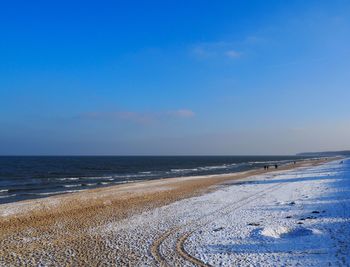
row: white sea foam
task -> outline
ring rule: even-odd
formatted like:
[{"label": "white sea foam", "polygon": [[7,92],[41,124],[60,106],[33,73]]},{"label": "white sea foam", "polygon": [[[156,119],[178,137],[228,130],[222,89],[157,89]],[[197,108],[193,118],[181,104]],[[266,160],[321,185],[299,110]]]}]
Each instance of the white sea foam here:
[{"label": "white sea foam", "polygon": [[[41,195],[46,196],[58,194],[63,192],[42,192],[40,193],[33,193],[33,195]],[[65,192],[67,191],[62,191]]]},{"label": "white sea foam", "polygon": [[81,184],[66,184],[68,185],[63,185],[64,187],[68,188],[75,187],[79,187],[83,185]]},{"label": "white sea foam", "polygon": [[78,180],[81,178],[77,177],[67,177],[65,178],[57,178],[57,180],[66,181],[66,180],[70,180],[75,181],[73,180]]},{"label": "white sea foam", "polygon": [[176,172],[174,173],[183,172],[187,172],[196,171],[199,169],[195,168],[191,168],[193,169],[171,169],[171,172]]},{"label": "white sea foam", "polygon": [[12,197],[16,196],[16,194],[13,194],[9,195],[0,195],[0,199],[9,198],[7,197]]}]

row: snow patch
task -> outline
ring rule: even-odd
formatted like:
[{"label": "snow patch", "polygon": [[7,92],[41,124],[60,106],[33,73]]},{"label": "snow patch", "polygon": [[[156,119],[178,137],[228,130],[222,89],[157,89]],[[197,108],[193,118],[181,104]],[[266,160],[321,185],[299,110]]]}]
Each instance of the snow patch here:
[{"label": "snow patch", "polygon": [[275,227],[269,226],[268,227],[262,228],[260,232],[261,235],[267,237],[276,238],[295,238],[303,236],[311,235],[316,234],[322,234],[320,233],[322,232],[317,229],[311,229],[303,227],[298,227],[292,228],[294,227],[278,226]]}]

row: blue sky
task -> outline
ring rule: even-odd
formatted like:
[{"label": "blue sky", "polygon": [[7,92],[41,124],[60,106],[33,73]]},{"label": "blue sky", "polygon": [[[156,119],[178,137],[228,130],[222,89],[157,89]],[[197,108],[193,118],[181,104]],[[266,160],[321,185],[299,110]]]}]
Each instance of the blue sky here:
[{"label": "blue sky", "polygon": [[350,117],[350,1],[297,0],[293,1],[203,1],[8,1],[0,6],[0,154],[49,155],[121,155],[256,154],[289,154],[310,150],[349,149]]}]

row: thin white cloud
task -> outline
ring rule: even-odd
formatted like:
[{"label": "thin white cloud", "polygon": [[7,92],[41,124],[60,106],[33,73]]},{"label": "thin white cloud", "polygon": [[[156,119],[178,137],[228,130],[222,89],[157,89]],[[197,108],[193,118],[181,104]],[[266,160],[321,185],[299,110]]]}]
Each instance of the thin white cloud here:
[{"label": "thin white cloud", "polygon": [[244,54],[243,51],[249,50],[253,46],[266,43],[267,41],[266,39],[258,35],[249,35],[241,40],[231,41],[223,41],[205,42],[201,42],[196,44],[191,47],[191,51],[194,56],[199,59],[225,59],[223,58],[230,59],[236,59],[240,58]]},{"label": "thin white cloud", "polygon": [[138,124],[149,124],[153,122],[154,118],[151,114],[135,112],[127,111],[121,111],[119,112],[88,112],[80,114],[79,118],[91,120],[112,120],[127,121],[132,122]]},{"label": "thin white cloud", "polygon": [[226,52],[226,56],[229,58],[233,58],[232,59],[241,57],[242,53],[234,50],[230,50]]},{"label": "thin white cloud", "polygon": [[164,118],[171,118],[169,117],[178,118],[191,118],[195,116],[195,114],[192,110],[188,109],[180,109],[172,111],[150,112],[141,112],[127,111],[105,112],[87,112],[83,113],[78,116],[80,119],[91,120],[98,120],[103,121],[101,120],[118,121],[124,121],[133,123],[141,125],[148,125],[160,121]]},{"label": "thin white cloud", "polygon": [[190,118],[195,116],[195,114],[192,110],[186,109],[180,109],[175,111],[171,111],[167,114],[177,117],[184,118]]},{"label": "thin white cloud", "polygon": [[251,35],[247,37],[242,41],[242,44],[254,45],[257,44],[265,43],[267,41],[266,39],[259,36],[253,35]]},{"label": "thin white cloud", "polygon": [[206,59],[225,58],[234,59],[239,58],[242,54],[242,52],[237,51],[237,50],[234,43],[226,42],[213,42],[211,43],[201,43],[196,45],[192,48],[192,52],[197,58],[202,59]]},{"label": "thin white cloud", "polygon": [[214,55],[209,51],[210,50],[203,48],[205,47],[197,46],[195,47],[194,47],[192,52],[193,52],[194,55],[198,58],[208,58]]}]

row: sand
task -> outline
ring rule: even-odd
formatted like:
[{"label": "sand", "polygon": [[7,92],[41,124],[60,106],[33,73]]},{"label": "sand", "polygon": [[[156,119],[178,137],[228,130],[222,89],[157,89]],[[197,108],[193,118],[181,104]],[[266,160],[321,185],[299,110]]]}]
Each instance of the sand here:
[{"label": "sand", "polygon": [[[157,180],[125,184],[39,199],[0,205],[0,265],[54,265],[58,266],[67,265],[87,265],[92,266],[104,264],[131,264],[135,262],[140,262],[140,257],[146,253],[156,257],[157,252],[150,243],[148,250],[143,252],[136,246],[122,242],[122,238],[118,244],[109,244],[107,238],[93,230],[118,222],[127,222],[129,217],[187,198],[200,195],[214,190],[223,184],[261,174],[289,170],[295,168],[319,165],[327,160],[307,160],[296,164],[285,165],[277,170],[273,169],[269,171],[257,170],[231,174],[207,176],[161,179]],[[155,225],[148,225],[156,229],[155,233],[165,230]],[[157,265],[155,260],[152,264]]]}]

